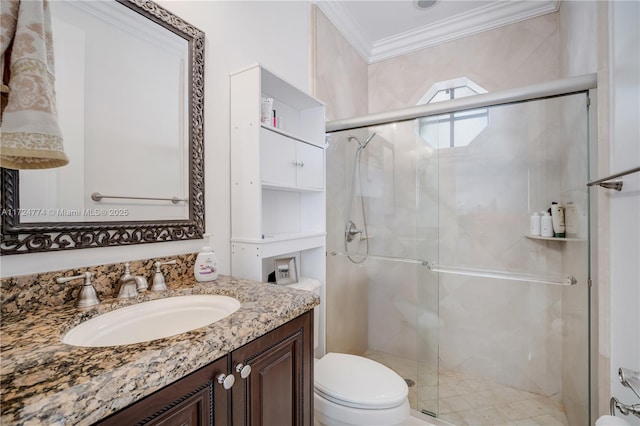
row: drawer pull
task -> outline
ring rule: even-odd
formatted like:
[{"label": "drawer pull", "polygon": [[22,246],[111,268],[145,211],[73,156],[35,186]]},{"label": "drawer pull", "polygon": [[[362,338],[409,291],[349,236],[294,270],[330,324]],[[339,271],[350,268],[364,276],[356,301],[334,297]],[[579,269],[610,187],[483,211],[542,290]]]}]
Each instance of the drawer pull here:
[{"label": "drawer pull", "polygon": [[245,379],[250,375],[251,371],[251,366],[249,365],[244,365],[240,363],[236,365],[236,372],[240,373],[241,379]]},{"label": "drawer pull", "polygon": [[226,390],[230,389],[234,384],[235,382],[235,377],[232,375],[220,374],[217,376],[217,380],[223,387]]}]

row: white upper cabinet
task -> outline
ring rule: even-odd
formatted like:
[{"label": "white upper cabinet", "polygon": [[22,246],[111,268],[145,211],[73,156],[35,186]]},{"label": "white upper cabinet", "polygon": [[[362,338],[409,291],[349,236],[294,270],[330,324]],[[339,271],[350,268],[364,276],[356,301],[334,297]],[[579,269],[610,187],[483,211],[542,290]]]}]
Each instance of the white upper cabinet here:
[{"label": "white upper cabinet", "polygon": [[260,132],[260,155],[261,181],[263,185],[269,186],[303,190],[308,189],[322,190],[324,186],[324,152],[322,148],[290,138],[276,132],[262,128]]}]

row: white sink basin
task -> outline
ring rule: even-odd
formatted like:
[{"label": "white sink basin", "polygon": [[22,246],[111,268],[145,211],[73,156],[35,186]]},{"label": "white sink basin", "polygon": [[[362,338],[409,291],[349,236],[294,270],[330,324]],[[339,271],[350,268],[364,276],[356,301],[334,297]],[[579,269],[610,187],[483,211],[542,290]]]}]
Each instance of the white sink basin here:
[{"label": "white sink basin", "polygon": [[211,324],[231,314],[239,309],[241,304],[237,299],[231,297],[219,295],[187,295],[148,301],[118,309],[98,316],[80,324],[72,329],[62,338],[62,342],[70,345],[90,347],[101,347],[123,345],[144,342],[173,336]]}]

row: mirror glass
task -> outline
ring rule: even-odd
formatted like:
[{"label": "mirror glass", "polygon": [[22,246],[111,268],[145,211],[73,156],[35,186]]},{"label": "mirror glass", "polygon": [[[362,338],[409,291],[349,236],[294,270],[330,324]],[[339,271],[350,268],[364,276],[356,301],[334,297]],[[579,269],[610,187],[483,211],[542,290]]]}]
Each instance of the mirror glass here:
[{"label": "mirror glass", "polygon": [[[202,105],[204,34],[154,3],[140,0],[119,0],[115,1],[50,1],[51,8],[56,74],[56,94],[59,120],[69,165],[56,169],[11,171],[3,170],[3,211],[17,213],[3,216],[3,254],[8,254],[6,244],[17,244],[30,251],[29,244],[24,245],[15,234],[26,232],[52,241],[48,249],[84,248],[88,245],[76,242],[56,244],[56,224],[90,232],[85,238],[103,245],[199,238],[203,234]],[[98,224],[106,232],[103,243],[98,242],[89,228]],[[37,238],[35,249],[41,251],[48,245]],[[180,229],[168,235],[161,232],[167,226]],[[143,237],[136,237],[136,230],[152,231]],[[124,239],[116,235],[123,232],[127,234]],[[119,229],[109,228],[109,222]]]},{"label": "mirror glass", "polygon": [[[188,45],[187,41],[119,3],[103,1],[59,1],[51,3],[51,8],[56,74],[56,89],[58,114],[69,165],[59,169],[20,171],[20,192],[21,208],[34,214],[21,216],[21,222],[74,222],[86,220],[114,221],[188,219],[188,154],[187,109]],[[90,197],[95,192],[105,195],[156,198],[178,198],[180,202],[107,198],[96,201]]]}]

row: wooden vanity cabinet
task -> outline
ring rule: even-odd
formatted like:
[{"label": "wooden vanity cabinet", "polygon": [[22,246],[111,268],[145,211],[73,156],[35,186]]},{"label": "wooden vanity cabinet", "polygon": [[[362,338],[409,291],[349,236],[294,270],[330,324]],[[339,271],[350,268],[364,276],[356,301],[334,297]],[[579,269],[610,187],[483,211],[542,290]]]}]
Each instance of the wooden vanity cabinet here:
[{"label": "wooden vanity cabinet", "polygon": [[[313,310],[304,315],[236,350],[231,355],[232,363],[237,379],[232,392],[233,426],[313,426],[313,377],[312,373],[313,357]],[[251,365],[251,373],[244,379],[239,375],[240,366]]]},{"label": "wooden vanity cabinet", "polygon": [[[97,425],[223,426],[313,426],[313,310],[289,322],[128,407],[100,421]],[[219,375],[234,375],[235,383],[228,391],[218,381]],[[251,367],[251,372],[246,378],[242,378],[239,365]]]},{"label": "wooden vanity cabinet", "polygon": [[216,381],[216,377],[228,372],[228,360],[225,356],[160,390],[98,422],[97,425],[143,425],[182,426],[227,425],[231,424],[229,415],[230,399],[230,391],[226,390]]}]

